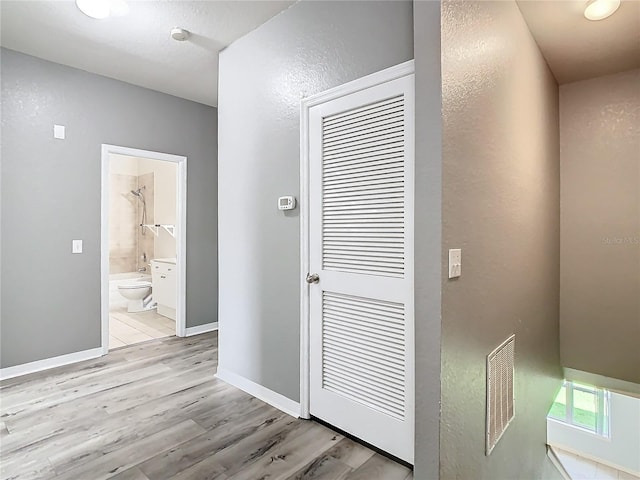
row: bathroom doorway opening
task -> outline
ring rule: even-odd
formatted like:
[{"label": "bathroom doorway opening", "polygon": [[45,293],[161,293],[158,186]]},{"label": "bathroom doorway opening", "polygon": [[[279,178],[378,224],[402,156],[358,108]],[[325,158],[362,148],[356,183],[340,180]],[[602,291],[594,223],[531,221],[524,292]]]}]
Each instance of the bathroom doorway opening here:
[{"label": "bathroom doorway opening", "polygon": [[101,239],[101,344],[104,355],[111,349],[173,335],[186,336],[186,157],[120,146],[102,144]]}]

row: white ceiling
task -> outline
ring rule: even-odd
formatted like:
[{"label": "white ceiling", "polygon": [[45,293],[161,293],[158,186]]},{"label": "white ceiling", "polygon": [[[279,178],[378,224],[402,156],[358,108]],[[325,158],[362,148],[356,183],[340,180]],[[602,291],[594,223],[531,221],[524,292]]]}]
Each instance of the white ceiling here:
[{"label": "white ceiling", "polygon": [[[260,1],[187,1],[179,0],[129,1],[130,11],[127,16],[98,20],[87,17],[78,10],[74,1],[64,0],[38,1],[24,0],[20,1],[0,0],[1,24],[0,44],[7,48],[52,61],[198,102],[215,106],[217,101],[218,51],[257,27],[295,2],[278,0]],[[169,31],[177,25],[192,32],[188,41],[180,42],[170,39]]]},{"label": "white ceiling", "polygon": [[[290,0],[246,1],[179,0],[129,1],[130,11],[128,15],[104,20],[91,19],[80,12],[72,0],[0,0],[1,24],[0,44],[4,47],[49,60],[209,105],[217,105],[218,51],[257,27],[295,2]],[[587,0],[517,0],[521,12],[549,65],[560,84],[640,67],[640,0],[626,0],[612,17],[599,22],[590,22],[582,15]],[[169,37],[169,30],[177,25],[193,33],[188,41],[176,42]]]},{"label": "white ceiling", "polygon": [[601,21],[588,21],[583,14],[587,0],[518,0],[518,5],[530,30],[559,84],[615,73],[640,67],[640,0],[623,1],[619,9],[610,17]]}]

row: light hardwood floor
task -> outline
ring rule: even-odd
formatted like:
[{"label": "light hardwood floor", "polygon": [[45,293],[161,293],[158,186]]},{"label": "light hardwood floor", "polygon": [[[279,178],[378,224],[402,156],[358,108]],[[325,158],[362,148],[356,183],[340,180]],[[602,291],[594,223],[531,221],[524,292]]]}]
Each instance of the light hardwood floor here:
[{"label": "light hardwood floor", "polygon": [[57,480],[153,480],[157,479],[222,480],[291,480],[295,479],[396,480],[412,479],[412,473],[404,467],[314,422],[295,419],[215,378],[217,351],[216,332],[187,338],[171,337],[121,348],[102,358],[0,382],[0,477],[4,480],[48,479]]}]

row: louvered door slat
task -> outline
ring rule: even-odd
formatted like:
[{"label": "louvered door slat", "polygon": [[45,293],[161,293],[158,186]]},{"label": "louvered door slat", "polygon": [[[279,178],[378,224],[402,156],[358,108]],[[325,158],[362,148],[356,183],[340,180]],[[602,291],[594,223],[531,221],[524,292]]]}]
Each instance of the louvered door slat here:
[{"label": "louvered door slat", "polygon": [[388,325],[388,318],[377,314],[377,316],[369,314],[365,311],[364,314],[367,318],[367,320],[364,324],[359,317],[355,317],[352,315],[345,315],[340,312],[331,311],[329,308],[325,308],[325,313],[329,316],[333,317],[339,320],[347,320],[352,323],[361,325],[365,327],[375,328],[385,333],[396,337],[403,334],[403,329],[397,329]]},{"label": "louvered door slat", "polygon": [[346,214],[342,213],[336,214],[326,214],[324,218],[328,221],[336,221],[341,220],[345,221],[356,220],[373,221],[377,220],[392,221],[400,222],[404,221],[404,217],[400,217],[395,213],[379,213],[381,212],[373,213],[350,213]]},{"label": "louvered door slat", "polygon": [[389,184],[384,188],[380,188],[376,186],[348,187],[341,189],[326,190],[325,195],[325,201],[333,201],[334,198],[343,198],[346,200],[354,198],[358,198],[371,196],[386,195],[394,195],[398,193],[402,193],[402,186],[400,182]]},{"label": "louvered door slat", "polygon": [[329,148],[339,147],[342,145],[367,143],[368,142],[383,138],[404,137],[404,131],[402,123],[395,119],[385,119],[374,126],[370,126],[364,123],[359,127],[342,130],[337,130],[335,135],[331,137],[325,137],[323,144],[325,151]]},{"label": "louvered door slat", "polygon": [[[375,206],[380,210],[398,207],[403,207],[402,197],[398,196],[396,192],[390,193],[387,196],[383,196],[371,198],[366,196],[359,198],[341,201],[340,197],[332,197],[327,200],[324,209],[328,211],[339,209],[342,210],[348,210],[350,202],[366,202],[371,205]],[[345,212],[342,214],[349,214],[349,212]],[[351,194],[347,192],[346,196]],[[402,209],[399,213],[403,213]]]},{"label": "louvered door slat", "polygon": [[[354,296],[335,293],[333,293],[332,305],[346,305],[353,309],[371,312],[386,312],[391,319],[396,319],[401,315],[405,308],[400,304],[393,304],[388,302],[371,300],[365,305],[361,302],[359,298]],[[398,322],[395,326],[400,329],[404,328],[402,323]],[[393,321],[388,323],[393,326]]]},{"label": "louvered door slat", "polygon": [[393,139],[390,141],[380,142],[376,145],[358,145],[350,147],[345,147],[326,152],[325,158],[328,160],[338,160],[345,157],[351,158],[355,156],[369,156],[376,153],[380,153],[380,148],[385,148],[389,149],[400,148],[402,147],[402,141],[400,140]]},{"label": "louvered door slat", "polygon": [[384,131],[374,135],[369,138],[348,138],[338,144],[333,143],[329,144],[324,144],[324,151],[327,158],[334,158],[338,157],[349,156],[355,153],[372,152],[377,151],[380,147],[389,148],[396,146],[400,147],[403,142],[403,136],[402,132],[394,133]]},{"label": "louvered door slat", "polygon": [[398,378],[403,378],[399,369],[402,365],[402,361],[391,358],[383,365],[373,356],[361,351],[357,351],[353,349],[347,348],[327,342],[324,348],[324,358],[333,357],[339,362],[349,365],[353,362],[357,362],[357,364],[370,369],[384,371],[387,375],[394,376]]},{"label": "louvered door slat", "polygon": [[330,321],[330,317],[327,317],[327,323],[325,326],[326,331],[325,336],[329,336],[333,335],[340,338],[343,342],[347,340],[354,345],[361,349],[370,351],[376,349],[378,354],[389,356],[393,355],[395,351],[393,342],[378,340],[361,334],[356,332],[349,332],[344,329],[331,328]]},{"label": "louvered door slat", "polygon": [[345,129],[345,125],[357,123],[371,119],[380,117],[389,119],[402,114],[402,107],[405,103],[401,97],[396,97],[386,101],[378,102],[372,105],[367,106],[360,109],[350,110],[345,113],[339,113],[326,118],[325,121],[327,135],[330,135],[332,131]]},{"label": "louvered door slat", "polygon": [[[383,342],[380,341],[380,328],[373,331],[363,326],[361,322],[355,321],[351,321],[353,317],[334,315],[326,315],[326,325],[327,331],[331,331],[340,335],[344,335],[344,338],[349,338],[349,336],[354,336],[360,340],[368,341],[372,344],[379,344],[385,347],[391,344],[396,344],[403,345],[404,343],[402,336],[395,336],[385,331],[385,338]],[[348,327],[342,324],[345,323],[349,323]]]},{"label": "louvered door slat", "polygon": [[354,132],[365,130],[368,124],[377,121],[376,126],[392,125],[404,116],[403,112],[398,108],[389,108],[389,109],[377,111],[369,115],[364,115],[340,122],[333,122],[329,118],[325,123],[325,127],[324,131],[326,138],[330,139],[344,134],[345,131]]},{"label": "louvered door slat", "polygon": [[368,218],[355,218],[352,217],[348,218],[330,218],[325,220],[325,225],[339,225],[353,223],[360,223],[367,224],[373,227],[383,227],[390,224],[397,224],[402,225],[403,223],[402,219],[392,218],[386,223],[374,223]]},{"label": "louvered door slat", "polygon": [[382,178],[362,179],[357,181],[347,180],[338,181],[337,179],[330,182],[325,182],[324,188],[327,193],[333,193],[346,190],[349,191],[355,191],[376,188],[381,188],[387,186],[392,187],[390,186],[398,187],[403,184],[403,175],[391,175]]},{"label": "louvered door slat", "polygon": [[329,379],[323,386],[329,391],[339,391],[342,396],[355,400],[362,405],[367,406],[375,410],[377,410],[387,415],[401,419],[403,418],[403,412],[394,405],[387,402],[374,391],[354,388],[343,383],[342,385],[337,385]]},{"label": "louvered door slat", "polygon": [[[398,371],[405,354],[404,310],[402,305],[362,298],[350,297],[345,303],[345,296],[325,292],[323,298],[324,313],[323,318],[323,345],[334,345],[347,342],[351,349],[373,356],[379,365],[395,371],[397,376],[403,376],[403,370]],[[384,376],[363,366],[355,376],[351,365],[342,361],[339,356],[323,355],[323,380],[326,388],[367,404],[387,414],[402,417],[404,413],[404,386],[393,382],[388,382]],[[385,316],[386,323],[396,328],[396,332],[382,331],[374,326],[369,326],[370,311],[385,305],[390,313],[395,311],[395,316]]]},{"label": "louvered door slat", "polygon": [[[346,268],[367,268],[370,270],[375,270],[376,267],[389,269],[389,270],[397,272],[399,275],[401,272],[394,268],[393,264],[398,260],[396,259],[389,259],[388,261],[384,261],[379,258],[372,259],[370,260],[358,258],[341,258],[339,264]],[[336,267],[338,266],[338,262],[336,262]]]},{"label": "louvered door slat", "polygon": [[390,120],[383,123],[381,122],[377,127],[369,127],[365,124],[363,127],[344,130],[340,130],[339,133],[330,138],[325,138],[324,145],[328,147],[340,145],[357,141],[365,141],[372,138],[376,138],[382,135],[387,136],[403,136],[404,132],[403,126],[396,121],[398,120]]},{"label": "louvered door slat", "polygon": [[360,224],[356,223],[338,223],[336,224],[326,224],[322,230],[325,234],[329,236],[333,233],[361,233],[404,233],[404,226],[400,223],[394,223],[377,227],[372,225],[368,225],[365,223]]},{"label": "louvered door slat", "polygon": [[404,377],[398,373],[395,369],[388,365],[383,366],[376,362],[372,362],[371,359],[365,356],[352,354],[341,350],[333,350],[329,345],[325,350],[325,358],[330,358],[335,362],[341,362],[347,367],[356,371],[365,370],[369,370],[377,374],[385,376],[390,382],[395,382],[401,385],[404,383]]},{"label": "louvered door slat", "polygon": [[396,252],[393,248],[386,246],[367,245],[365,246],[354,246],[347,244],[342,244],[337,248],[333,248],[329,241],[326,250],[335,252],[340,251],[354,251],[362,253],[370,252],[373,253],[384,253],[388,255],[396,256],[401,254]]},{"label": "louvered door slat", "polygon": [[331,249],[327,249],[327,252],[337,256],[341,256],[347,258],[357,258],[362,257],[366,259],[371,257],[384,259],[387,258],[403,258],[401,254],[390,252],[392,253],[384,252],[368,251],[364,252],[360,250],[355,251],[351,254]]},{"label": "louvered door slat", "polygon": [[[345,174],[350,174],[363,171],[367,171],[370,172],[378,167],[392,166],[397,165],[398,160],[397,158],[389,159],[384,158],[380,159],[363,159],[355,161],[343,162],[326,167],[324,170],[327,177]],[[377,168],[379,171],[385,168]]]},{"label": "louvered door slat", "polygon": [[[353,251],[366,245],[357,243],[357,239],[375,238],[380,241],[404,238],[404,98],[400,96],[349,112],[323,118],[323,186],[326,194],[323,198],[323,240],[331,240],[332,244],[323,249],[323,262],[325,268],[348,272],[356,271],[396,277],[404,275],[404,248],[400,241],[394,251],[395,255],[354,255]],[[395,154],[392,158],[380,156],[380,150],[394,149]],[[353,216],[367,212],[366,218],[355,221]],[[347,243],[339,241],[346,238],[352,239]],[[343,164],[339,161],[341,157],[346,157]],[[372,154],[371,158],[366,157],[367,152]],[[361,158],[354,158],[353,154],[358,154]],[[331,189],[339,185],[340,189]],[[370,191],[362,190],[369,187]]]},{"label": "louvered door slat", "polygon": [[334,250],[327,250],[327,254],[331,254],[332,257],[341,258],[347,261],[355,261],[372,262],[372,265],[376,265],[378,261],[387,263],[392,262],[393,266],[397,262],[403,259],[402,254],[391,254],[379,252],[373,252],[363,253],[359,252],[350,254],[341,252],[337,252]]},{"label": "louvered door slat", "polygon": [[328,167],[332,167],[338,164],[360,161],[364,161],[384,159],[389,159],[391,160],[401,158],[403,153],[403,145],[390,148],[388,147],[382,148],[375,152],[358,153],[334,158],[325,158],[324,166]]},{"label": "louvered door slat", "polygon": [[356,346],[351,342],[344,339],[336,338],[325,338],[323,340],[323,346],[328,350],[332,349],[348,352],[356,357],[359,354],[373,362],[386,366],[397,369],[401,368],[404,362],[403,358],[399,356],[395,356],[389,352],[381,350],[375,347],[369,347],[360,345]]},{"label": "louvered door slat", "polygon": [[360,389],[365,389],[370,392],[374,392],[378,397],[392,405],[396,402],[403,402],[404,392],[403,387],[390,382],[383,376],[373,375],[371,371],[355,372],[351,369],[335,369],[332,365],[328,365],[326,361],[324,367],[326,372],[330,373],[333,379],[328,379],[328,383],[333,380],[345,382],[350,386]]},{"label": "louvered door slat", "polygon": [[333,115],[331,118],[327,119],[327,124],[333,124],[342,122],[351,119],[360,117],[363,115],[370,115],[374,112],[395,108],[398,104],[403,102],[403,98],[392,97],[385,100],[381,100],[372,105],[370,104],[355,108],[350,109],[345,112]]}]

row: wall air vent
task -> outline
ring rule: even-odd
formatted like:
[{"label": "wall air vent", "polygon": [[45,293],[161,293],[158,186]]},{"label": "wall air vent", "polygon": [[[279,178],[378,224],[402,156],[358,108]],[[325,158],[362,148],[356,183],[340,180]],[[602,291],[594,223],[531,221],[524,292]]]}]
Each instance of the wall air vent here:
[{"label": "wall air vent", "polygon": [[514,417],[514,369],[515,335],[512,335],[487,356],[486,377],[487,381],[486,422],[486,455],[489,455]]}]

